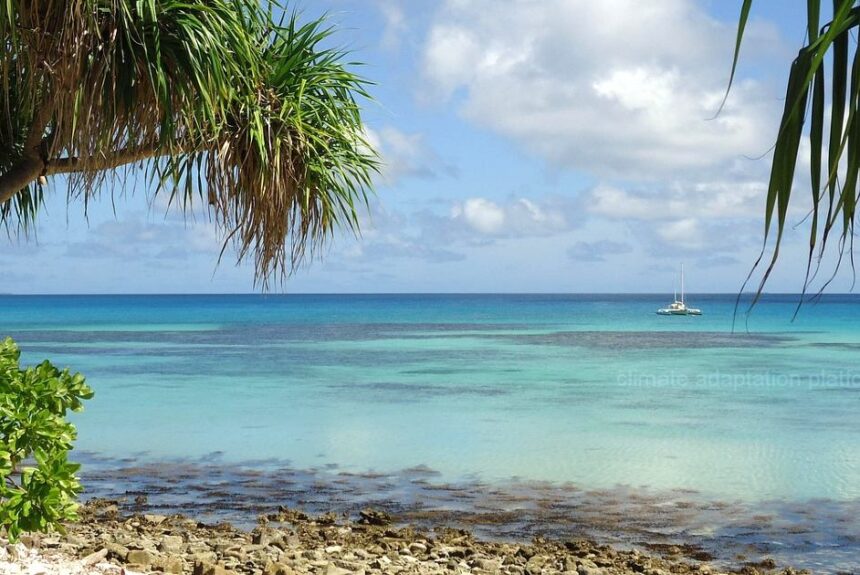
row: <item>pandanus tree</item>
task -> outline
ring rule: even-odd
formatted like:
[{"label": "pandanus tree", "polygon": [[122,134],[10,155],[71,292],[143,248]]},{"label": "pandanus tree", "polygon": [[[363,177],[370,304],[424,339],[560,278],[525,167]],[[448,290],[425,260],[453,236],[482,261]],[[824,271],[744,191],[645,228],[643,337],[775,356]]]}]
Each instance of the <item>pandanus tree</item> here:
[{"label": "pandanus tree", "polygon": [[[804,294],[816,276],[828,246],[837,243],[837,271],[846,254],[853,269],[853,243],[860,179],[860,50],[856,38],[860,24],[860,8],[854,0],[832,0],[832,20],[822,23],[821,0],[807,0],[807,30],[805,43],[791,64],[782,117],[774,146],[765,210],[765,246],[752,271],[766,263],[757,292],[758,299],[777,261],[787,222],[803,135],[809,135],[809,148],[811,209],[808,215],[810,226],[807,269]],[[731,76],[734,77],[746,25],[754,0],[743,0]],[[769,239],[771,240],[769,256],[765,257]],[[833,280],[831,275],[824,283],[824,288]]]},{"label": "pandanus tree", "polygon": [[[359,211],[366,202],[378,158],[366,140],[358,100],[367,97],[365,80],[352,72],[343,52],[327,46],[331,31],[321,19],[299,24],[296,17],[282,18],[282,7],[251,0],[3,0],[0,7],[0,217],[10,227],[27,231],[50,188],[65,188],[70,200],[89,201],[122,185],[130,169],[143,175],[151,194],[165,194],[185,211],[201,201],[221,228],[225,242],[235,244],[239,259],[253,256],[259,281],[287,274],[340,226],[357,231]],[[81,488],[74,474],[78,466],[65,460],[76,430],[63,418],[93,394],[80,375],[60,371],[48,362],[26,369],[19,368],[17,346],[9,339],[0,345],[0,532],[14,538],[24,530],[62,529],[62,522],[76,517],[74,499]]]},{"label": "pandanus tree", "polygon": [[366,140],[359,103],[366,96],[367,82],[353,72],[344,52],[330,47],[330,29],[321,18],[300,24],[296,16],[283,17],[283,7],[254,0],[11,0],[0,2],[0,36],[4,45],[0,69],[0,217],[9,226],[26,230],[33,222],[48,190],[58,187],[83,204],[123,184],[130,169],[144,176],[150,194],[163,194],[186,211],[202,201],[223,233],[225,244],[235,244],[239,259],[254,258],[257,280],[288,274],[339,226],[357,231],[359,211],[366,202],[378,158]]}]

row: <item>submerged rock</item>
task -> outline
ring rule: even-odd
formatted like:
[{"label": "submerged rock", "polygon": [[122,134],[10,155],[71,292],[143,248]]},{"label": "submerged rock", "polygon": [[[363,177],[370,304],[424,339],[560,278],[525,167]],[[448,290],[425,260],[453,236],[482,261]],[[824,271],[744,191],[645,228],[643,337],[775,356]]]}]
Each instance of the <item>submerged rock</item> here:
[{"label": "submerged rock", "polygon": [[368,509],[366,509],[359,512],[360,518],[359,523],[376,526],[388,526],[391,522],[391,516],[383,511]]}]

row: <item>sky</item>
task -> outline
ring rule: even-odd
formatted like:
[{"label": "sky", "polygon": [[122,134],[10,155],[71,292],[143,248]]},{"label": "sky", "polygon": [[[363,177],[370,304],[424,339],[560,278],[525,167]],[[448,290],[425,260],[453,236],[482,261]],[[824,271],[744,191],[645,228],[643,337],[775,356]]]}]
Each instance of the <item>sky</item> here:
[{"label": "sky", "polygon": [[[740,0],[308,0],[291,4],[309,18],[326,11],[337,30],[333,41],[349,49],[371,82],[374,101],[363,104],[369,137],[381,154],[384,164],[359,238],[339,233],[320,257],[299,269],[286,283],[268,286],[274,292],[651,292],[672,293],[680,263],[685,263],[688,291],[737,293],[762,247],[765,188],[789,65],[805,35],[805,3],[798,0],[759,0],[754,6],[734,87],[722,112],[715,117],[728,82]],[[80,202],[67,203],[62,180],[50,184],[48,201],[32,236],[3,238],[0,260],[3,293],[238,293],[258,291],[251,264],[237,265],[229,248],[218,264],[221,238],[203,210],[186,219],[148,194],[142,177],[106,191],[86,211]],[[800,160],[795,205],[781,258],[767,291],[796,293],[803,285],[808,237],[804,220],[808,160]],[[829,291],[849,291],[850,270],[843,270]]]}]

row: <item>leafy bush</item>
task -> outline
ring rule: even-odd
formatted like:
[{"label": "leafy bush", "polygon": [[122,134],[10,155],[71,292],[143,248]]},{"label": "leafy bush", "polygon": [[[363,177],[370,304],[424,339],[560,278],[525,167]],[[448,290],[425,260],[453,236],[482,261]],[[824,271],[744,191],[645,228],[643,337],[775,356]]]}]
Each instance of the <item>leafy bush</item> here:
[{"label": "leafy bush", "polygon": [[64,418],[69,410],[80,411],[83,406],[82,401],[94,395],[81,374],[70,374],[68,369],[61,371],[47,361],[24,370],[19,367],[20,350],[12,339],[8,338],[0,344],[0,526],[5,528],[10,539],[16,540],[22,532],[63,531],[61,522],[76,519],[77,504],[76,499],[82,488],[75,474],[80,466],[66,460],[76,436],[76,428]]}]

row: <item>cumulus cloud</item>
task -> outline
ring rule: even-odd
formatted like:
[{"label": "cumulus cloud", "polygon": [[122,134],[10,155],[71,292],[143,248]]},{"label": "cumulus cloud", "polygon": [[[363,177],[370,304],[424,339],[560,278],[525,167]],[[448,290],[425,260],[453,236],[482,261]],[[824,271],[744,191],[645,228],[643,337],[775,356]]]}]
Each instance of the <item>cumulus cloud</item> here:
[{"label": "cumulus cloud", "polygon": [[525,198],[517,198],[501,203],[485,198],[475,197],[454,204],[450,213],[450,221],[460,227],[484,236],[511,237],[538,236],[550,235],[568,229],[570,225],[569,219],[564,212],[564,207],[547,202],[544,206]]},{"label": "cumulus cloud", "polygon": [[390,209],[378,201],[372,201],[368,214],[362,214],[361,235],[358,241],[348,242],[333,254],[334,257],[354,262],[361,261],[373,262],[394,259],[412,259],[432,263],[440,263],[462,260],[465,256],[441,243],[423,224],[421,220],[413,213],[406,213]]},{"label": "cumulus cloud", "polygon": [[709,220],[697,217],[691,217],[671,220],[648,221],[638,220],[628,222],[626,226],[632,235],[637,238],[637,243],[652,259],[677,261],[679,255],[688,261],[709,262],[713,260],[723,263],[729,258],[744,260],[751,265],[754,260],[756,251],[761,245],[761,222],[752,219],[730,220]]},{"label": "cumulus cloud", "polygon": [[630,190],[610,185],[598,185],[585,195],[585,207],[591,213],[612,219],[679,220],[697,217],[711,220],[754,216],[763,209],[763,199],[766,193],[766,183],[759,181],[735,182],[713,181],[684,184],[676,183]]},{"label": "cumulus cloud", "polygon": [[[423,55],[423,74],[432,95],[444,101],[455,97],[465,118],[513,138],[557,166],[584,169],[601,177],[653,179],[715,167],[743,154],[756,155],[768,149],[778,114],[770,88],[751,80],[739,81],[723,114],[711,121],[725,90],[734,29],[710,18],[701,6],[689,0],[672,0],[644,3],[633,0],[547,0],[542,2],[511,0],[501,11],[492,0],[447,0],[428,34]],[[761,24],[751,24],[747,48],[753,52],[762,39],[778,46],[777,35]]]},{"label": "cumulus cloud", "polygon": [[377,0],[376,5],[383,17],[385,25],[383,31],[381,43],[383,48],[391,50],[397,49],[400,45],[403,34],[408,30],[405,10],[400,2],[396,0]]},{"label": "cumulus cloud", "polygon": [[679,252],[699,256],[735,253],[745,248],[759,245],[762,238],[761,218],[764,211],[764,200],[766,193],[766,183],[762,181],[732,181],[718,180],[707,182],[650,184],[628,189],[619,186],[600,184],[582,195],[583,210],[600,221],[624,224],[653,257],[671,257]]},{"label": "cumulus cloud", "polygon": [[[769,150],[779,122],[781,85],[769,83],[775,79],[758,73],[754,79],[740,73],[723,113],[713,119],[725,92],[735,32],[734,23],[721,23],[706,13],[706,7],[692,0],[666,0],[644,3],[633,0],[509,0],[501,10],[492,0],[446,0],[438,11],[427,35],[422,56],[422,71],[428,99],[455,106],[464,119],[509,138],[556,169],[573,170],[588,175],[598,183],[578,196],[576,221],[593,220],[594,239],[573,245],[566,255],[579,261],[598,261],[610,255],[624,255],[626,247],[614,240],[618,224],[635,236],[645,252],[659,258],[682,252],[688,257],[724,257],[756,246],[761,240],[761,226],[769,161],[749,161]],[[483,238],[501,237],[515,227],[505,205],[474,197],[456,208],[453,219]],[[760,66],[778,61],[781,71],[794,49],[785,45],[773,25],[758,21],[748,27],[743,61]],[[554,229],[544,223],[531,229]]]},{"label": "cumulus cloud", "polygon": [[674,247],[686,250],[697,250],[706,247],[707,241],[704,235],[699,221],[695,218],[684,218],[673,222],[663,223],[658,226],[656,230],[659,237],[667,244]]},{"label": "cumulus cloud", "polygon": [[368,129],[366,133],[368,142],[380,153],[382,160],[382,175],[387,184],[396,184],[401,178],[412,177],[428,180],[433,180],[443,176],[456,176],[456,169],[450,164],[445,161],[432,149],[427,144],[423,135],[419,133],[408,133],[390,126],[386,126],[377,130]]},{"label": "cumulus cloud", "polygon": [[492,201],[482,198],[472,198],[461,204],[456,204],[452,210],[451,217],[455,220],[462,219],[469,227],[483,234],[496,234],[502,232],[505,227],[506,215],[504,209]]},{"label": "cumulus cloud", "polygon": [[345,254],[351,259],[361,259],[369,261],[379,261],[391,259],[407,259],[423,261],[429,263],[441,263],[465,260],[465,254],[432,244],[424,242],[422,238],[396,233],[385,233],[369,238],[356,245]]},{"label": "cumulus cloud", "polygon": [[474,197],[449,204],[447,209],[423,209],[416,211],[404,211],[388,208],[379,201],[371,202],[370,214],[362,218],[361,227],[362,233],[358,241],[342,243],[331,253],[329,258],[348,260],[353,262],[395,259],[412,259],[434,264],[460,261],[466,258],[469,251],[501,242],[540,238],[563,234],[573,229],[578,224],[572,216],[576,210],[574,202],[560,198],[549,197],[537,199],[513,197],[503,201],[497,201],[482,197]]},{"label": "cumulus cloud", "polygon": [[214,224],[203,221],[191,221],[187,223],[170,218],[158,223],[149,222],[140,216],[133,214],[121,220],[112,220],[104,221],[88,231],[84,240],[70,243],[66,249],[66,256],[74,258],[128,260],[132,259],[149,258],[160,260],[184,260],[195,254],[207,254],[216,259],[222,244]]}]

